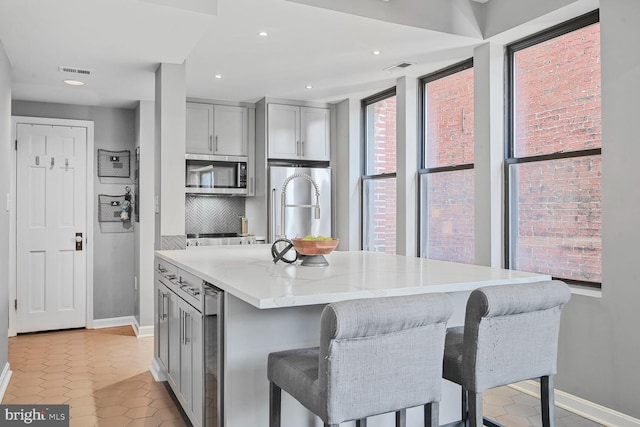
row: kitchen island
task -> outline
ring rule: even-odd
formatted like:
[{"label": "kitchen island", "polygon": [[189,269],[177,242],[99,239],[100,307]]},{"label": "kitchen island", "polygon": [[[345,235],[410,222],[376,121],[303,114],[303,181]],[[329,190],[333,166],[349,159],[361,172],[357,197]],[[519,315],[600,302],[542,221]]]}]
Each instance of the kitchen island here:
[{"label": "kitchen island", "polygon": [[[327,303],[350,299],[441,292],[447,293],[453,298],[454,314],[448,325],[462,325],[464,317],[464,308],[469,292],[482,286],[550,280],[550,276],[480,266],[369,252],[334,252],[326,256],[330,266],[313,267],[271,262],[270,245],[250,245],[200,248],[183,251],[157,251],[157,258],[215,286],[223,291],[224,321],[224,399],[223,418],[225,427],[268,427],[268,383],[266,375],[267,355],[273,351],[318,345],[320,332],[320,313]],[[283,394],[283,427],[321,426],[323,424],[287,395]],[[443,396],[440,407],[440,425],[459,420],[459,388],[443,380]],[[423,426],[421,409],[408,410],[408,426]],[[393,425],[393,414],[369,418],[369,426]],[[159,364],[155,362],[152,369],[158,369]],[[162,372],[156,372],[157,377],[162,377]]]}]

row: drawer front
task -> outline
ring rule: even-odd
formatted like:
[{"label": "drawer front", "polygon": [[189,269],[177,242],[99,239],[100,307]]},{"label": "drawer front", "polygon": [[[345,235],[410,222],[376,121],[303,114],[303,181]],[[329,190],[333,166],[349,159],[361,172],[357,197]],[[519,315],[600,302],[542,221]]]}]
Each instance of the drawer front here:
[{"label": "drawer front", "polygon": [[188,272],[178,268],[177,275],[177,294],[199,311],[202,312],[204,299],[202,279]]},{"label": "drawer front", "polygon": [[156,279],[171,289],[175,291],[178,275],[178,268],[174,265],[160,258],[156,258],[155,269],[155,273]]}]

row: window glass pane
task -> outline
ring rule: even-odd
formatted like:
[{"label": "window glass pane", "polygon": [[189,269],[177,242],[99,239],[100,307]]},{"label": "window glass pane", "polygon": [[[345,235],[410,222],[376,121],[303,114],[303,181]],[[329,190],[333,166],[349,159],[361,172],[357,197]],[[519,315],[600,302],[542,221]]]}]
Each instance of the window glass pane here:
[{"label": "window glass pane", "polygon": [[600,99],[601,92],[600,55],[600,24],[594,24],[516,52],[514,56],[514,151],[516,157],[546,154],[562,151],[572,151],[590,148],[599,148],[601,144],[601,122]]},{"label": "window glass pane", "polygon": [[426,127],[425,132],[426,137],[425,164],[428,168],[474,163],[474,72],[472,67],[456,73],[427,83],[425,93],[425,101],[426,113],[425,119]]},{"label": "window glass pane", "polygon": [[396,172],[396,95],[371,104],[366,107],[366,121],[367,125],[366,142],[366,168],[365,175],[373,175]]},{"label": "window glass pane", "polygon": [[390,253],[394,254],[396,250],[396,178],[389,178],[387,179],[371,179],[363,181],[363,250]]},{"label": "window glass pane", "polygon": [[459,171],[434,173],[421,175],[421,188],[423,189],[422,206],[425,206],[421,228],[421,239],[422,257],[443,260],[470,263],[474,263],[474,169],[468,169]]},{"label": "window glass pane", "polygon": [[512,232],[515,252],[512,267],[519,270],[547,273],[560,278],[594,282],[601,282],[601,258],[601,156],[586,156],[576,158],[512,165],[510,172],[517,183],[513,196],[516,203],[516,212],[512,212]]}]

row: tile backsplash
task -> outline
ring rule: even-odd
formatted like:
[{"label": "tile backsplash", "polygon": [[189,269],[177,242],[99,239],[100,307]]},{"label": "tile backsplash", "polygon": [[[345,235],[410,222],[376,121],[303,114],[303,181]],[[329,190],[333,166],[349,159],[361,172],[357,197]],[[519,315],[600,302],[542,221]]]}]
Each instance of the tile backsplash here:
[{"label": "tile backsplash", "polygon": [[185,225],[186,233],[188,234],[241,232],[241,222],[239,217],[244,216],[245,212],[245,197],[215,196],[186,196],[185,201]]},{"label": "tile backsplash", "polygon": [[161,250],[184,250],[186,247],[186,235],[167,235],[165,236],[161,236]]}]

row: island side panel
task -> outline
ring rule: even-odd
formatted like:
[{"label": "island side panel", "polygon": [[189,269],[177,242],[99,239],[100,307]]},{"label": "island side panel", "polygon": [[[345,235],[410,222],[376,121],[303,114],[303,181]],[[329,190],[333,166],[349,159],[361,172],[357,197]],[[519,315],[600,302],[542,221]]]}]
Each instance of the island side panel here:
[{"label": "island side panel", "polygon": [[[298,307],[286,307],[271,309],[259,309],[225,292],[225,414],[225,427],[268,427],[268,409],[269,395],[267,375],[267,357],[268,353],[295,348],[319,346],[320,332],[320,314],[325,305],[317,305]],[[284,392],[282,398],[282,427],[323,427],[322,422]],[[447,424],[460,418],[460,388],[443,379],[443,391],[440,406],[440,425]],[[465,306],[468,292],[450,294],[454,303],[454,314],[448,325],[455,326],[463,324]],[[423,427],[422,409],[414,408],[408,412],[408,427]],[[393,423],[393,414],[388,414],[369,418],[369,426],[374,427],[383,427]],[[345,427],[355,423],[344,423]]]},{"label": "island side panel", "polygon": [[[267,357],[269,353],[288,349],[318,346],[320,338],[320,315],[325,305],[302,306],[260,310],[225,292],[225,368],[224,373],[225,427],[268,427],[268,413],[269,391],[267,375]],[[282,427],[298,427],[313,426],[313,418],[306,409],[283,393],[283,418]]]}]

